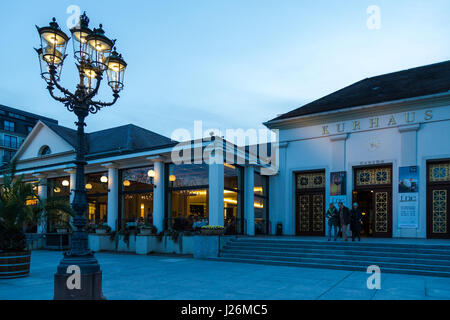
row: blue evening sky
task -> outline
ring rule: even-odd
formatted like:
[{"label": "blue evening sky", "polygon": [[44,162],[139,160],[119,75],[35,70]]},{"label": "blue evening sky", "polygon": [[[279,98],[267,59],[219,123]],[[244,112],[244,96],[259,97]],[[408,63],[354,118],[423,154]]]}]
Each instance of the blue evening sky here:
[{"label": "blue evening sky", "polygon": [[[40,77],[37,57],[33,49],[40,42],[34,25],[45,26],[54,15],[64,31],[69,33],[66,22],[70,14],[66,12],[68,6],[77,5],[88,12],[92,28],[102,22],[108,36],[117,39],[117,47],[128,63],[124,90],[118,103],[114,106],[88,118],[88,131],[92,131],[132,123],[169,136],[177,128],[192,129],[194,120],[203,120],[205,128],[261,128],[263,122],[364,78],[376,75],[450,59],[450,1],[446,0],[277,0],[205,0],[91,1],[70,0],[24,1],[2,1],[0,11],[1,67],[0,104],[6,105],[58,119],[62,125],[73,127],[74,117],[59,103],[50,98]],[[62,76],[62,84],[72,89],[76,82],[71,43]],[[381,30],[369,30],[365,24],[369,16],[366,11],[370,5],[378,5],[381,10]],[[101,99],[109,100],[110,89],[105,85]]]}]

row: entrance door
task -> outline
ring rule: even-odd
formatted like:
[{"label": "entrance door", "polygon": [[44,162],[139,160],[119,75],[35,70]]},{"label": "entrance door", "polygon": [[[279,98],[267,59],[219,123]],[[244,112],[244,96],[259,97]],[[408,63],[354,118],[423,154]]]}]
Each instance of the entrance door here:
[{"label": "entrance door", "polygon": [[392,237],[392,167],[377,167],[355,168],[355,190],[353,194],[353,201],[359,204],[363,213],[363,218],[362,235],[377,237],[383,237],[387,238]]},{"label": "entrance door", "polygon": [[325,171],[317,171],[315,172],[302,172],[296,174],[296,234],[299,235],[325,236]]},{"label": "entrance door", "polygon": [[427,177],[427,236],[430,238],[450,239],[450,225],[449,221],[450,197],[450,162],[442,162],[440,163],[432,163],[428,164]]}]

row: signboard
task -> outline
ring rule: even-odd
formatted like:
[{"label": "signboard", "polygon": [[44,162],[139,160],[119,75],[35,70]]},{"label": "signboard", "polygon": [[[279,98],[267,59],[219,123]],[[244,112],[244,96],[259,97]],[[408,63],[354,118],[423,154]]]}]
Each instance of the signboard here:
[{"label": "signboard", "polygon": [[344,171],[340,172],[331,172],[330,175],[330,202],[334,203],[337,206],[339,202],[343,202],[344,206],[346,206],[347,199],[346,192],[347,187],[346,182],[346,173],[347,172]]},{"label": "signboard", "polygon": [[399,167],[399,185],[398,190],[399,194],[398,215],[398,223],[399,227],[404,228],[418,228],[418,222],[419,208],[418,204],[419,194],[419,171],[417,166],[412,166],[408,167]]}]

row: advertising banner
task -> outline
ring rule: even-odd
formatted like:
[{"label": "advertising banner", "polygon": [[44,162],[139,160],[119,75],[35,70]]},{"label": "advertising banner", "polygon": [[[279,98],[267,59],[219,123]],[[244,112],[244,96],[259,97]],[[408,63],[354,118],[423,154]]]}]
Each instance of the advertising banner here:
[{"label": "advertising banner", "polygon": [[398,216],[398,223],[399,227],[404,228],[418,228],[419,212],[419,207],[418,203],[419,195],[419,180],[418,171],[419,171],[417,166],[411,166],[407,167],[399,167],[399,187],[398,191],[399,193]]}]

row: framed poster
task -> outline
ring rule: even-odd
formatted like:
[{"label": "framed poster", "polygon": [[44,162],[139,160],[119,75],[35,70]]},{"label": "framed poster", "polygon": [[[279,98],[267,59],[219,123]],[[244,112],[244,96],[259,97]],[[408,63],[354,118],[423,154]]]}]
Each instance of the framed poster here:
[{"label": "framed poster", "polygon": [[341,196],[346,195],[346,173],[347,172],[344,171],[340,172],[331,172],[330,175],[330,196]]},{"label": "framed poster", "polygon": [[399,227],[404,228],[418,228],[419,210],[418,200],[419,198],[419,171],[417,166],[411,166],[407,167],[399,167],[399,179],[398,190],[399,194],[398,213],[398,223]]}]

